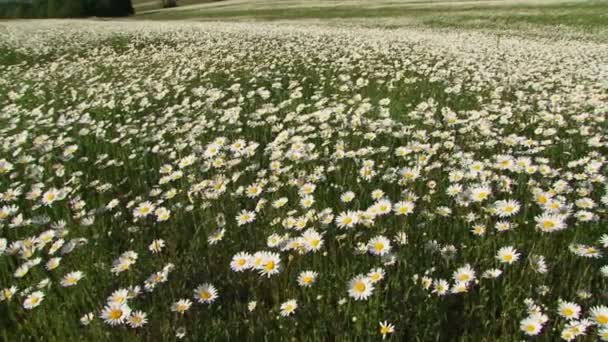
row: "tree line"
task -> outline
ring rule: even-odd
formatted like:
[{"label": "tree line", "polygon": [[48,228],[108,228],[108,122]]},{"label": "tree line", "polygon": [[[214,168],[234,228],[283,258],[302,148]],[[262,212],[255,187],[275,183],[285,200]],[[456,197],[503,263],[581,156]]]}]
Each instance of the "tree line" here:
[{"label": "tree line", "polygon": [[97,16],[102,17],[119,17],[133,15],[134,11],[131,0],[4,0],[0,0],[0,18],[68,18]]}]

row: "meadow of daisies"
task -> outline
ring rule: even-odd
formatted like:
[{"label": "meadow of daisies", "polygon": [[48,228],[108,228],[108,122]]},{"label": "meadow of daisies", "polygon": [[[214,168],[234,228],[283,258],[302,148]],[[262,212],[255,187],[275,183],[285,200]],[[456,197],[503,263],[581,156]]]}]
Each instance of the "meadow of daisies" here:
[{"label": "meadow of daisies", "polygon": [[187,340],[192,341],[357,341],[380,340],[427,341],[608,340],[608,179],[608,45],[590,41],[420,28],[385,29],[275,23],[223,23],[50,21],[4,23],[0,38],[0,340],[77,341]]}]

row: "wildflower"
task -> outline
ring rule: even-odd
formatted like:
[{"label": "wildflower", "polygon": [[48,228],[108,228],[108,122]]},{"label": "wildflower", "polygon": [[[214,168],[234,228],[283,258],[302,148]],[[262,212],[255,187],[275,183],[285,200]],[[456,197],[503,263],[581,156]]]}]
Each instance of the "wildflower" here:
[{"label": "wildflower", "polygon": [[44,298],[44,293],[40,291],[36,291],[28,295],[23,303],[23,308],[27,310],[30,310],[40,305]]},{"label": "wildflower", "polygon": [[165,246],[165,241],[161,239],[156,239],[152,241],[152,242],[148,247],[149,250],[153,253],[160,253]]},{"label": "wildflower", "polygon": [[406,216],[412,213],[415,207],[413,202],[407,201],[402,201],[394,204],[393,209],[396,215],[400,216],[398,215]]},{"label": "wildflower", "polygon": [[380,327],[380,334],[382,335],[382,339],[385,339],[386,335],[391,334],[393,333],[395,329],[393,324],[389,323],[386,321],[379,323]]},{"label": "wildflower", "polygon": [[251,301],[249,302],[247,307],[249,312],[250,312],[254,311],[257,305],[257,302],[255,301]]},{"label": "wildflower", "polygon": [[94,317],[94,313],[91,312],[84,315],[80,318],[80,323],[84,326],[86,326],[90,324],[93,320],[95,316]]},{"label": "wildflower", "polygon": [[127,320],[127,324],[132,328],[137,328],[141,327],[146,324],[147,324],[148,320],[147,319],[147,314],[141,311],[133,311]]},{"label": "wildflower", "polygon": [[376,269],[372,269],[367,275],[368,278],[372,284],[376,283],[383,279],[384,279],[385,273],[385,271],[381,268],[374,268]]},{"label": "wildflower", "polygon": [[101,313],[101,317],[107,324],[112,325],[119,325],[124,323],[129,316],[131,312],[130,308],[125,304],[115,302],[111,302],[103,309]]},{"label": "wildflower", "polygon": [[370,253],[376,255],[383,256],[389,253],[391,249],[391,245],[389,239],[383,236],[378,236],[373,238],[369,241],[367,246]]},{"label": "wildflower", "polygon": [[298,306],[297,302],[295,299],[291,299],[281,304],[280,308],[280,312],[281,316],[286,317],[291,315],[294,313]]},{"label": "wildflower", "polygon": [[298,283],[299,286],[306,287],[310,287],[315,282],[318,275],[318,273],[313,271],[304,271],[299,274],[297,279]]},{"label": "wildflower", "polygon": [[206,283],[197,287],[194,291],[194,298],[200,303],[205,303],[209,304],[214,302],[218,298],[218,293],[215,287],[210,284]]},{"label": "wildflower", "polygon": [[539,320],[533,317],[527,317],[520,322],[520,328],[526,335],[530,336],[534,336],[539,334],[542,328],[542,324],[539,321]]},{"label": "wildflower", "polygon": [[184,314],[191,306],[192,302],[190,300],[186,299],[180,299],[172,304],[171,307],[171,311],[176,312],[180,314]]},{"label": "wildflower", "polygon": [[475,272],[471,267],[471,266],[467,264],[467,265],[456,270],[453,275],[453,278],[455,281],[467,283],[474,280],[475,278]]},{"label": "wildflower", "polygon": [[343,193],[340,198],[342,202],[347,203],[351,202],[355,197],[355,196],[354,192],[350,191],[346,191],[348,192]]},{"label": "wildflower", "polygon": [[349,281],[348,288],[349,286],[348,292],[349,296],[357,300],[365,300],[371,295],[374,288],[373,284],[367,276],[361,275],[356,276],[356,277]]},{"label": "wildflower", "polygon": [[581,307],[575,303],[569,302],[565,302],[561,301],[559,302],[558,311],[559,315],[569,320],[574,319],[578,319],[581,309]]},{"label": "wildflower", "polygon": [[340,228],[352,228],[358,223],[359,219],[355,212],[347,211],[349,212],[342,213],[337,217],[336,222],[337,226]]},{"label": "wildflower", "polygon": [[590,311],[590,315],[595,322],[599,325],[603,327],[604,327],[608,326],[608,307],[604,306],[594,306],[596,307],[592,307]]},{"label": "wildflower", "polygon": [[136,218],[140,218],[145,217],[154,211],[155,207],[154,206],[151,202],[147,201],[139,204],[135,209],[132,215]]},{"label": "wildflower", "polygon": [[251,258],[251,255],[247,253],[243,252],[242,252],[233,256],[230,266],[231,269],[236,272],[241,272],[250,268],[251,266],[250,262]]},{"label": "wildflower", "polygon": [[260,272],[260,274],[270,277],[272,275],[278,274],[280,271],[281,262],[280,257],[277,253],[266,252],[261,255],[261,261],[260,265],[255,268]]},{"label": "wildflower", "polygon": [[84,274],[80,271],[74,271],[76,272],[71,272],[65,275],[60,284],[64,287],[68,287],[76,285],[84,276]]},{"label": "wildflower", "polygon": [[238,215],[237,216],[237,224],[240,226],[253,222],[255,220],[256,216],[255,212],[244,210]]},{"label": "wildflower", "polygon": [[518,213],[520,209],[520,204],[515,200],[508,200],[506,201],[497,201],[495,204],[496,212],[499,217],[509,217],[514,215]]},{"label": "wildflower", "polygon": [[535,218],[537,230],[538,229],[543,232],[553,232],[561,230],[566,228],[563,216],[559,215],[550,215],[544,214]]},{"label": "wildflower", "polygon": [[519,259],[520,255],[513,247],[509,246],[505,247],[500,248],[497,254],[496,259],[497,259],[502,263],[511,264],[515,262]]}]

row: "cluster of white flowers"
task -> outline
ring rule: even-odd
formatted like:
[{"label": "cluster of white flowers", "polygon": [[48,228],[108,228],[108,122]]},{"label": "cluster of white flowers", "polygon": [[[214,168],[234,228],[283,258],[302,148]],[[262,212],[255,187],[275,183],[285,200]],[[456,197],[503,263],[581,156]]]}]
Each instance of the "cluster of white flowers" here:
[{"label": "cluster of white flowers", "polygon": [[[463,318],[486,320],[483,326],[494,326],[495,315],[518,315],[503,333],[508,340],[543,334],[569,341],[587,333],[608,341],[608,310],[605,299],[608,198],[608,73],[601,71],[608,59],[608,46],[591,42],[505,37],[479,32],[373,29],[250,23],[203,23],[159,24],[126,22],[8,23],[0,48],[24,59],[20,63],[0,54],[0,305],[35,316],[42,305],[49,316],[64,307],[50,305],[64,301],[85,326],[102,319],[108,325],[148,329],[162,319],[176,325],[173,333],[182,338],[196,326],[192,316],[214,312],[208,332],[223,324],[262,324],[273,318],[304,337],[311,322],[297,322],[299,316],[333,322],[332,329],[370,317],[375,334],[379,318],[382,336],[427,331],[436,329],[417,315],[397,316],[401,309],[446,317],[446,298],[454,297],[472,309],[458,312]],[[19,313],[14,324],[31,324]],[[250,314],[264,319],[242,321]]]}]

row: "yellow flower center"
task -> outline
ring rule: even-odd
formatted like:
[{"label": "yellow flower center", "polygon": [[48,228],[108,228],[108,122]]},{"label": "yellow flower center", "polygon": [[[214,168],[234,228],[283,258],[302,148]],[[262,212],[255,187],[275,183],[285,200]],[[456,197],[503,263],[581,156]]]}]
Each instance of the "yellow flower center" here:
[{"label": "yellow flower center", "polygon": [[110,319],[115,320],[119,319],[123,315],[123,311],[119,309],[115,309],[111,311],[109,315]]},{"label": "yellow flower center", "polygon": [[366,286],[365,283],[360,281],[361,282],[357,282],[354,286],[355,291],[361,293],[365,291],[366,290]]},{"label": "yellow flower center", "polygon": [[268,271],[270,271],[274,269],[275,267],[275,263],[272,261],[268,261],[265,266],[265,269]]}]

